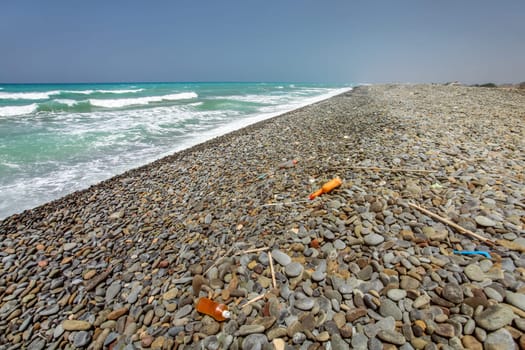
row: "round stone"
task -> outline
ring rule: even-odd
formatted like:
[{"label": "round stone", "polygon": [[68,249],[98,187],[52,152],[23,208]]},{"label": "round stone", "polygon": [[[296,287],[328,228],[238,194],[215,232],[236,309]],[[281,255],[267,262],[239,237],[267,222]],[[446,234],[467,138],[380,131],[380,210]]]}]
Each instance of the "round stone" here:
[{"label": "round stone", "polygon": [[374,233],[372,233],[365,236],[364,237],[364,242],[368,245],[373,246],[378,245],[384,241],[384,237],[381,235]]},{"label": "round stone", "polygon": [[289,265],[292,261],[290,257],[285,253],[277,249],[275,249],[271,251],[272,257],[279,265],[285,266]]},{"label": "round stone", "polygon": [[510,304],[524,311],[525,311],[525,295],[521,293],[515,293],[508,291],[506,293],[506,301]]},{"label": "round stone", "polygon": [[462,303],[464,299],[463,294],[463,292],[462,287],[455,283],[448,283],[443,289],[443,290],[442,294],[445,299],[453,303],[457,304]]},{"label": "round stone", "polygon": [[489,334],[488,335],[484,343],[484,350],[512,350],[516,349],[516,344],[510,332],[506,328],[502,328],[498,330]]},{"label": "round stone", "polygon": [[301,299],[297,299],[295,302],[294,306],[298,309],[305,311],[311,310],[313,307],[315,303],[315,301],[311,298],[303,298]]},{"label": "round stone", "polygon": [[391,300],[389,299],[385,299],[381,301],[381,304],[379,309],[379,313],[384,317],[390,316],[392,317],[396,320],[402,320],[402,313],[398,306]]},{"label": "round stone", "polygon": [[496,222],[484,216],[476,216],[475,219],[476,223],[481,226],[488,227],[492,227],[496,225]]},{"label": "round stone", "polygon": [[300,263],[296,262],[291,262],[290,264],[286,265],[285,270],[286,275],[289,277],[296,277],[303,273],[303,267]]},{"label": "round stone", "polygon": [[480,282],[484,280],[485,279],[485,275],[478,264],[470,264],[465,267],[464,270],[465,275],[472,281],[476,281]]},{"label": "round stone", "polygon": [[377,337],[382,340],[382,341],[401,346],[401,345],[405,344],[406,340],[404,336],[402,334],[395,331],[389,330],[381,330],[377,333]]},{"label": "round stone", "polygon": [[398,301],[403,299],[406,298],[407,294],[408,293],[404,290],[402,289],[390,289],[389,291],[388,289],[387,295],[390,299],[394,301]]},{"label": "round stone", "polygon": [[477,325],[488,331],[493,331],[501,328],[511,323],[515,316],[513,312],[509,307],[497,304],[489,307],[475,317]]},{"label": "round stone", "polygon": [[78,331],[80,332],[76,332],[74,336],[74,343],[75,347],[80,348],[81,348],[88,344],[91,340],[91,336],[89,332],[85,331]]}]

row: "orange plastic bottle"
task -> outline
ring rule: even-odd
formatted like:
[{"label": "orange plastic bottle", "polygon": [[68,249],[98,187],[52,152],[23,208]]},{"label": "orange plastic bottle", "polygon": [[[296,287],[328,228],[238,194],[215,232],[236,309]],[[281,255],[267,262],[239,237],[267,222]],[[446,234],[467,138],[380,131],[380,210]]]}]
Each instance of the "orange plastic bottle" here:
[{"label": "orange plastic bottle", "polygon": [[208,298],[203,297],[198,300],[196,308],[198,312],[206,314],[213,317],[216,321],[223,321],[231,317],[231,313],[228,309],[227,305],[216,302]]},{"label": "orange plastic bottle", "polygon": [[342,184],[342,180],[337,177],[324,184],[320,189],[315,192],[311,194],[310,193],[309,199],[312,200],[318,196],[322,195],[322,194],[331,192],[334,189],[338,187]]}]

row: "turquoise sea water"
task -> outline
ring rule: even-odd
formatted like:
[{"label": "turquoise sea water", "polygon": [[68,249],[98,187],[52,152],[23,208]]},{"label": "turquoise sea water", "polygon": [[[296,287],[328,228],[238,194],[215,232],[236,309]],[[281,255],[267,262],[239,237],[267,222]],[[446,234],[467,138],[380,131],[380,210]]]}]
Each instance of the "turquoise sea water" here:
[{"label": "turquoise sea water", "polygon": [[349,90],[349,86],[279,83],[127,83],[123,84],[76,84],[0,85],[0,219],[55,199],[161,157],[250,124]]}]

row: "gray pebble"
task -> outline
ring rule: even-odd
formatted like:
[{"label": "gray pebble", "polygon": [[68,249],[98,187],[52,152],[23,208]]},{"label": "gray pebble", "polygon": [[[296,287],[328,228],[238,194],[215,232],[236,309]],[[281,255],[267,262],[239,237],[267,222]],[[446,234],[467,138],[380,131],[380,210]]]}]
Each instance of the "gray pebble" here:
[{"label": "gray pebble", "polygon": [[91,336],[90,332],[86,331],[77,331],[79,332],[75,332],[74,339],[74,343],[75,347],[81,348],[88,344],[91,340]]},{"label": "gray pebble", "polygon": [[378,245],[384,241],[384,237],[381,235],[375,233],[371,233],[371,234],[364,236],[364,242],[368,245],[374,246]]},{"label": "gray pebble", "polygon": [[279,250],[275,249],[273,250],[272,251],[272,256],[275,261],[280,264],[280,265],[285,266],[289,265],[292,261],[290,257],[285,253]]},{"label": "gray pebble", "polygon": [[304,267],[303,269],[303,265],[297,262],[291,262],[290,264],[286,265],[285,270],[286,275],[289,277],[296,277],[302,274]]}]

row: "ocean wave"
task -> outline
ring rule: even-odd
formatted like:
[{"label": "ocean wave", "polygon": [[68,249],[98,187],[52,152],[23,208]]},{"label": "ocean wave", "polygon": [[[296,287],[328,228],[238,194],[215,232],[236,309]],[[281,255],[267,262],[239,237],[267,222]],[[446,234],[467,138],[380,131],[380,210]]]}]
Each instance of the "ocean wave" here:
[{"label": "ocean wave", "polygon": [[67,105],[67,106],[71,107],[78,103],[79,102],[74,100],[68,99],[55,99],[54,102],[61,104]]},{"label": "ocean wave", "polygon": [[61,93],[72,94],[76,94],[89,95],[94,93],[96,91],[94,90],[62,90]]},{"label": "ocean wave", "polygon": [[53,90],[55,91],[39,92],[0,92],[0,99],[9,99],[16,100],[20,99],[29,100],[38,100],[47,99],[51,96],[53,95],[57,95],[61,93],[61,91]]},{"label": "ocean wave", "polygon": [[0,117],[16,116],[19,115],[29,114],[33,112],[38,108],[38,104],[34,103],[30,105],[18,106],[12,106],[0,107]]},{"label": "ocean wave", "polygon": [[181,93],[158,96],[143,97],[137,98],[113,99],[90,99],[89,101],[92,106],[108,108],[120,108],[128,106],[137,105],[146,105],[150,103],[165,101],[172,101],[176,100],[197,98],[199,96],[194,92],[184,92],[186,93]]}]

